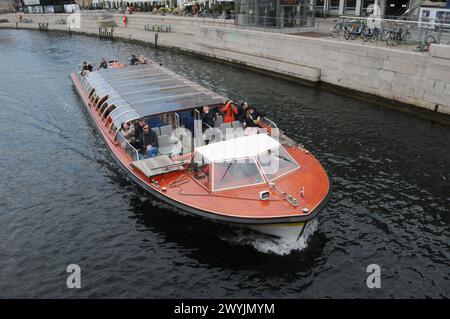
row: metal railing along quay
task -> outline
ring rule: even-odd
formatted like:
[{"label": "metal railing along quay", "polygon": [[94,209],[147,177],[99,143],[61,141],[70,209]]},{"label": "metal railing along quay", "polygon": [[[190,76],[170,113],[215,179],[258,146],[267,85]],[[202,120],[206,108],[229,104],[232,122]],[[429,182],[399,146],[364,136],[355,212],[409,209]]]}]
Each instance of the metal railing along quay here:
[{"label": "metal railing along quay", "polygon": [[314,31],[315,27],[315,18],[311,16],[304,18],[294,18],[284,19],[265,16],[255,16],[247,18],[245,22],[239,21],[239,16],[237,19],[217,19],[203,18],[203,25],[207,26],[211,26],[236,29],[260,31],[265,32],[271,32],[285,34],[293,34]]},{"label": "metal railing along quay", "polygon": [[334,24],[331,25],[329,32],[330,37],[339,40],[354,40],[361,39],[363,43],[376,46],[385,46],[407,50],[414,50],[422,52],[426,52],[428,50],[420,50],[428,45],[435,43],[439,44],[450,45],[450,24],[443,21],[437,23],[435,22],[414,21],[391,19],[386,19],[371,17],[342,16],[334,20]]}]

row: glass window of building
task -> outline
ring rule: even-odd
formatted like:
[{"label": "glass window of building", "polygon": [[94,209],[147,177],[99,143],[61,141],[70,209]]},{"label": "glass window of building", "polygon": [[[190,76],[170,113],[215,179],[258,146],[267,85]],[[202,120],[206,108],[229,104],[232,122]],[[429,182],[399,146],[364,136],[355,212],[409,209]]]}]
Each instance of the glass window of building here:
[{"label": "glass window of building", "polygon": [[314,6],[310,6],[310,0],[235,0],[235,13],[236,17],[235,22],[239,25],[244,25],[274,28],[284,28],[308,26],[314,26]]},{"label": "glass window of building", "polygon": [[345,0],[344,10],[344,14],[349,14],[353,15],[355,14],[356,4],[357,1],[355,0]]},{"label": "glass window of building", "polygon": [[339,12],[339,10],[340,0],[330,0],[329,3],[329,13],[334,14],[338,14]]},{"label": "glass window of building", "polygon": [[362,0],[361,3],[361,15],[364,16],[369,16],[374,13],[374,7],[373,9],[374,4],[374,0]]}]

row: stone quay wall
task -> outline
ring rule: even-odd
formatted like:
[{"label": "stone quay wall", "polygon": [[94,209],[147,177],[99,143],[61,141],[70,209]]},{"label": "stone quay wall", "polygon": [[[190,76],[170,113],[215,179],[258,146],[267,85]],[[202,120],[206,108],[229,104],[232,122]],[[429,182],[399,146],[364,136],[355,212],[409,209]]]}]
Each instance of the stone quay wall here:
[{"label": "stone quay wall", "polygon": [[[450,114],[450,45],[433,45],[428,54],[366,45],[360,43],[344,42],[327,39],[249,30],[235,27],[230,21],[222,20],[143,14],[127,15],[127,24],[123,24],[122,15],[112,16],[117,26],[114,29],[114,38],[139,41],[155,44],[156,32],[145,30],[145,26],[162,25],[171,27],[171,32],[158,32],[157,46],[172,48],[275,73],[314,82],[322,82],[408,104],[441,113]],[[69,14],[33,14],[23,16],[22,20],[29,19],[28,23],[19,22],[17,15],[0,15],[0,19],[8,19],[9,23],[0,23],[0,27],[39,29],[39,23],[48,23],[48,30],[56,30],[67,31],[67,25],[57,23],[57,20],[66,19]],[[98,17],[91,15],[81,15],[80,28],[73,28],[71,32],[98,35],[99,31]]]}]

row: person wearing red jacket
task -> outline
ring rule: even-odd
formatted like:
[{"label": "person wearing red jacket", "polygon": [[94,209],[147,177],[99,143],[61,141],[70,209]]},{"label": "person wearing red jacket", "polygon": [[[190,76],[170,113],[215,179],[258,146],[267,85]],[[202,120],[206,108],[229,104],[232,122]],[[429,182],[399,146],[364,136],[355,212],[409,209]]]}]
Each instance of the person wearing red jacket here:
[{"label": "person wearing red jacket", "polygon": [[234,104],[233,100],[229,100],[221,110],[222,113],[224,113],[224,116],[223,123],[231,123],[236,120],[235,119],[238,113],[238,109],[237,108]]}]

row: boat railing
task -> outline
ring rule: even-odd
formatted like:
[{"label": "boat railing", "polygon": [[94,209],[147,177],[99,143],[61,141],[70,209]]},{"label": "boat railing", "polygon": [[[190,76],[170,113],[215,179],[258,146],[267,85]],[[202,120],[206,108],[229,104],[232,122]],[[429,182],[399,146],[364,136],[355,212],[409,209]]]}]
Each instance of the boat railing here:
[{"label": "boat railing", "polygon": [[178,113],[175,112],[174,114],[175,116],[175,120],[176,128],[180,128],[181,126],[180,118]]},{"label": "boat railing", "polygon": [[273,138],[277,138],[278,140],[280,133],[280,131],[275,122],[270,119],[266,117],[262,117],[262,119],[260,125],[262,127],[268,131]]},{"label": "boat railing", "polygon": [[202,124],[201,116],[200,112],[196,109],[194,109],[194,147],[196,147],[204,145],[203,135]]},{"label": "boat railing", "polygon": [[132,157],[133,161],[135,161],[139,160],[139,153],[120,132],[121,131],[117,131],[116,134],[116,140],[118,141],[122,148],[124,148],[127,153],[128,154]]},{"label": "boat railing", "polygon": [[262,117],[263,121],[264,122],[265,122],[271,126],[273,128],[277,128],[277,126],[275,122],[266,117]]}]

